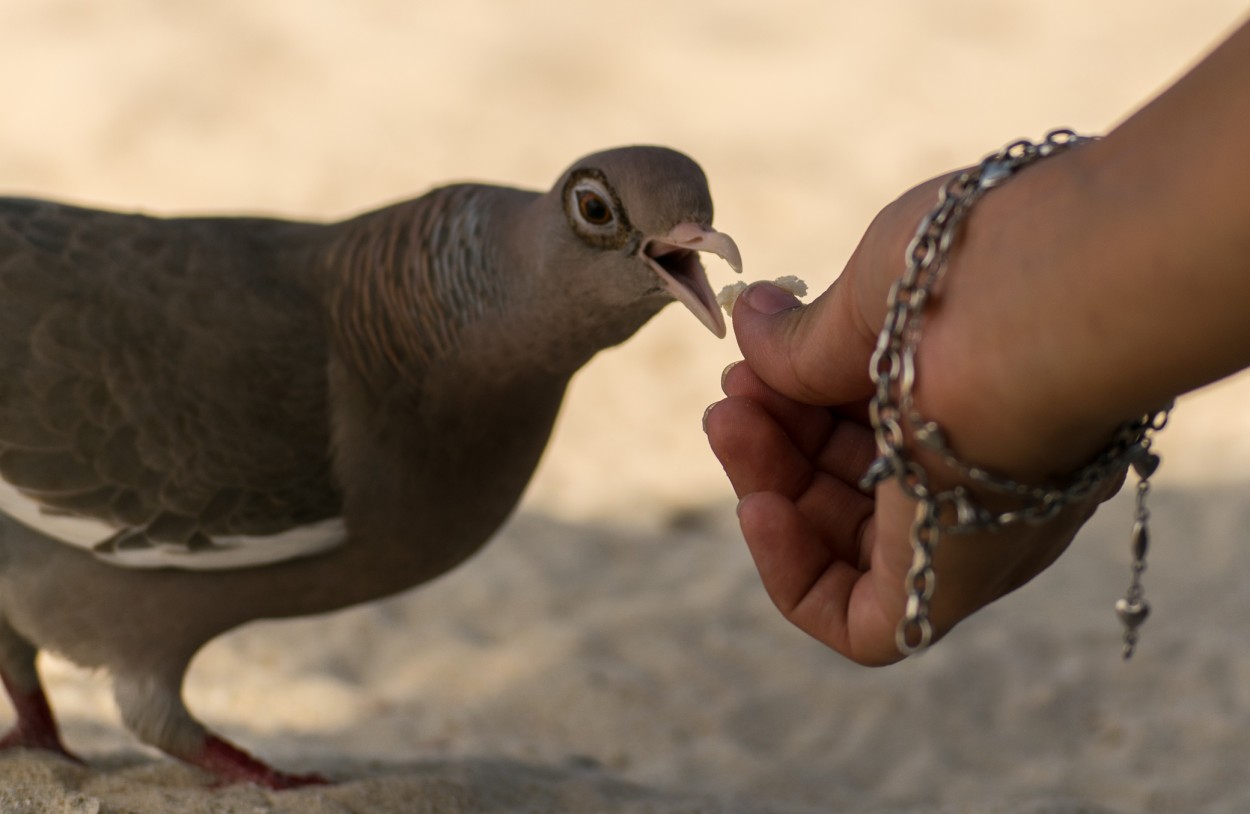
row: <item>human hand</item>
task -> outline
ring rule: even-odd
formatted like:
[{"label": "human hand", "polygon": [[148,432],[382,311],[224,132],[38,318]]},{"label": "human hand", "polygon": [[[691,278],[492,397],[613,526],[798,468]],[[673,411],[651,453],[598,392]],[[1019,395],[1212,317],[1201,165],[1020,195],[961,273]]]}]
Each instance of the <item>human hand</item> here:
[{"label": "human hand", "polygon": [[[913,555],[908,535],[916,507],[891,480],[866,495],[857,484],[877,452],[865,407],[874,390],[868,375],[870,357],[884,316],[887,290],[901,272],[905,248],[920,219],[932,207],[941,178],[918,187],[885,209],[875,220],[839,280],[807,307],[777,288],[759,283],[740,297],[734,311],[735,332],[746,361],[727,369],[722,382],[727,398],[710,408],[704,420],[711,444],[741,500],[738,511],[743,532],[769,595],[792,623],[854,661],[875,666],[899,660],[894,633],[906,605],[905,580]],[[1049,448],[1033,442],[1049,434],[1028,431],[1042,412],[1026,397],[992,405],[982,415],[965,394],[985,382],[977,380],[978,366],[951,361],[959,333],[939,308],[920,350],[920,367],[932,364],[941,372],[921,379],[916,399],[923,412],[946,426],[957,446],[997,453],[979,461],[1016,475],[1050,475],[1080,463],[1099,446],[1108,426],[1066,436],[1068,443]],[[993,534],[946,536],[934,559],[939,581],[931,616],[936,640],[973,612],[1027,582],[1056,559],[1097,505],[1118,489],[1118,480],[1043,526],[1018,526]],[[943,308],[958,313],[966,284],[946,290]]]}]

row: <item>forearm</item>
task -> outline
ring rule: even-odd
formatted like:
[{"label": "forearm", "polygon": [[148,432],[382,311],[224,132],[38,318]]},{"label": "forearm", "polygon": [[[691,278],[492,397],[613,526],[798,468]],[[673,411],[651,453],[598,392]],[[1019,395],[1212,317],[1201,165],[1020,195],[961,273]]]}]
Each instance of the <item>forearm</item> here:
[{"label": "forearm", "polygon": [[[1250,365],[1250,28],[1248,24],[1173,87],[1100,141],[1043,162],[987,195],[970,216],[921,351],[921,395],[928,396],[939,418],[973,427],[1023,419],[1037,431],[1030,441],[1001,426],[1002,438],[963,452],[1039,475],[1081,463],[1055,451],[1066,440],[1069,448],[1096,448],[1107,428],[1183,393]],[[960,389],[943,388],[941,379],[947,375]],[[958,443],[958,426],[948,428]]]},{"label": "forearm", "polygon": [[[1120,342],[1106,344],[1105,365],[1123,364],[1134,377],[1120,406],[1136,406],[1200,386],[1250,365],[1250,24],[1169,91],[1112,132],[1103,143],[1093,145],[1085,163],[1091,167],[1091,207],[1106,220],[1103,266],[1113,273],[1095,276],[1105,284],[1090,291],[1107,306],[1124,297],[1123,308],[1112,309],[1112,329],[1125,335]],[[1124,348],[1127,339],[1137,348]]]}]

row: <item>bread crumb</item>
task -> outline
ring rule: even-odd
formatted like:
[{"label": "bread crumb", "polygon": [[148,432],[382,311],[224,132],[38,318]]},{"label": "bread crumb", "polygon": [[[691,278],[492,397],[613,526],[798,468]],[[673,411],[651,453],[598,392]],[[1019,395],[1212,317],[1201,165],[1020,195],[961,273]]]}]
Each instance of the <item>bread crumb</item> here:
[{"label": "bread crumb", "polygon": [[806,283],[795,275],[788,275],[774,279],[773,284],[793,294],[797,297],[803,297],[807,295],[808,291],[808,287]]},{"label": "bread crumb", "polygon": [[743,282],[736,282],[728,285],[724,286],[716,296],[717,303],[724,309],[726,313],[732,314],[733,307],[736,300],[740,295],[749,285]]},{"label": "bread crumb", "polygon": [[[722,288],[716,297],[718,304],[728,313],[732,314],[734,304],[743,291],[749,286],[745,282],[735,282]],[[797,297],[804,297],[808,291],[808,285],[802,280],[793,274],[773,279],[772,284],[793,294]]]}]

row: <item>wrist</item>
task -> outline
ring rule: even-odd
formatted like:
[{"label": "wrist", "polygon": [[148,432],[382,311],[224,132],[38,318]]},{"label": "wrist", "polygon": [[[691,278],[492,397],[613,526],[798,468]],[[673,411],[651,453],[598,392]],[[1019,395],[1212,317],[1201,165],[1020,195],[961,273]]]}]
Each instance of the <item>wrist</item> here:
[{"label": "wrist", "polygon": [[[978,166],[945,179],[935,207],[922,219],[906,253],[905,272],[889,291],[885,320],[869,368],[876,391],[868,408],[880,453],[861,483],[867,489],[892,479],[917,508],[908,536],[914,555],[905,580],[906,606],[896,631],[896,645],[906,655],[925,649],[933,639],[934,558],[939,538],[945,533],[993,532],[1022,524],[1050,526],[1070,508],[1088,509],[1132,464],[1140,474],[1138,527],[1134,532],[1134,584],[1117,608],[1125,627],[1125,658],[1132,654],[1137,629],[1148,612],[1136,577],[1144,567],[1146,543],[1144,496],[1159,459],[1150,452],[1152,436],[1166,421],[1167,409],[1115,423],[1115,430],[1104,430],[1101,420],[1070,420],[1072,414],[1090,415],[1084,410],[1037,408],[1039,387],[1046,393],[1045,379],[1029,375],[1045,368],[1055,344],[1020,340],[1019,325],[1007,347],[1016,351],[992,356],[1017,362],[1009,366],[968,363],[979,356],[967,337],[985,333],[985,326],[1005,328],[1001,312],[1020,316],[1020,304],[1002,278],[1018,278],[1025,265],[1001,252],[998,257],[1008,274],[986,273],[991,264],[981,257],[981,275],[968,274],[954,292],[974,290],[968,282],[985,284],[981,298],[961,297],[982,307],[968,310],[985,316],[988,301],[995,318],[980,321],[976,330],[960,329],[961,322],[947,318],[945,335],[956,340],[931,342],[929,354],[921,354],[925,315],[962,298],[939,286],[952,265],[952,249],[975,242],[976,232],[964,237],[969,212],[988,194],[1042,160],[1070,154],[1088,140],[1064,130],[1049,133],[1042,142],[1018,141],[986,157]],[[1068,266],[1059,262],[1054,275],[1020,279],[1024,293],[1042,295],[1028,304],[1057,305]],[[935,364],[934,346],[958,351],[947,356],[946,386],[920,390],[919,361]],[[945,484],[922,459],[933,453],[963,481]],[[934,405],[942,405],[941,393],[954,394],[955,419],[934,420]],[[951,446],[947,433],[952,426],[970,429],[962,452]],[[1010,499],[1012,505],[996,509],[976,493],[984,489]],[[991,412],[966,399],[968,392],[990,397]],[[1051,307],[1043,325],[1064,325],[1059,312]],[[979,233],[1000,242],[1004,231],[981,227]],[[1027,199],[1013,203],[1014,213],[1030,213]],[[1067,386],[1083,377],[1064,374],[1055,381]],[[1103,449],[1094,456],[1086,452],[1096,438]],[[1066,215],[1064,201],[1079,200],[1060,194],[1058,211]],[[969,448],[979,461],[967,461]],[[1066,478],[1053,476],[1074,469]],[[1023,398],[1017,391],[1028,382]]]},{"label": "wrist", "polygon": [[1118,376],[1128,372],[1127,366],[1105,368],[1093,348],[1107,348],[1105,309],[1096,302],[1089,312],[1081,308],[1082,282],[1095,274],[1099,261],[1093,197],[1085,162],[1096,143],[1078,147],[1024,169],[1003,186],[989,191],[970,213],[951,252],[950,265],[926,321],[918,353],[916,397],[920,413],[944,426],[955,450],[965,459],[1023,480],[1043,481],[1068,475],[1104,447],[1118,425],[1155,407]]}]

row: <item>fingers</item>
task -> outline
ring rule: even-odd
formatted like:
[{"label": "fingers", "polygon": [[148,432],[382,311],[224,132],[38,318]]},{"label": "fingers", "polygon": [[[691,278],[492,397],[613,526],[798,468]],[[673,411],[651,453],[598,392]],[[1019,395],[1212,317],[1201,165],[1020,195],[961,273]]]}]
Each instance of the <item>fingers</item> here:
[{"label": "fingers", "polygon": [[[849,422],[836,423],[821,439],[809,439],[811,450],[804,451],[789,437],[778,422],[757,402],[741,397],[731,397],[710,409],[706,423],[710,442],[739,498],[760,492],[776,493],[795,504],[810,524],[821,536],[821,545],[837,559],[858,567],[867,567],[867,554],[860,543],[862,529],[873,509],[873,499],[858,489],[858,484],[867,456],[861,447],[873,444],[865,429]],[[827,462],[814,467],[813,460]]]},{"label": "fingers", "polygon": [[893,619],[879,611],[873,597],[871,575],[836,557],[824,544],[820,534],[793,502],[776,493],[755,493],[744,498],[739,505],[739,520],[747,543],[769,597],[788,620],[802,630],[848,658],[865,665],[881,665],[899,660],[901,656],[893,644]]},{"label": "fingers", "polygon": [[793,504],[821,536],[822,543],[836,559],[862,571],[870,567],[871,549],[864,544],[864,530],[875,509],[874,501],[851,484],[819,471],[814,477],[810,486]]},{"label": "fingers", "polygon": [[815,467],[819,471],[829,472],[858,490],[860,482],[877,456],[877,446],[874,434],[867,426],[844,418],[837,422],[827,444],[819,450],[814,460]]},{"label": "fingers", "polygon": [[710,408],[705,420],[709,441],[739,497],[758,491],[774,491],[795,500],[809,486],[813,475],[812,465],[767,411],[756,402],[745,398],[728,398]]},{"label": "fingers", "polygon": [[808,305],[803,305],[788,292],[766,283],[753,284],[738,300],[733,315],[735,335],[747,363],[770,388],[799,402],[814,405],[838,405],[862,399],[872,392],[867,373],[873,342],[852,316],[853,310],[841,295],[837,283]]},{"label": "fingers", "polygon": [[[773,492],[756,492],[743,499],[738,507],[739,519],[747,543],[768,593],[780,610],[789,618],[811,593],[815,585],[839,564],[817,532],[792,502],[784,496]],[[847,593],[858,572],[849,568],[837,569],[843,581],[841,593]],[[843,619],[845,615],[845,601],[840,603]]]},{"label": "fingers", "polygon": [[[802,455],[814,464],[817,470],[830,473],[849,484],[857,484],[876,455],[875,438],[857,408],[850,411],[857,417],[848,417],[824,408],[803,404],[780,394],[764,383],[747,364],[737,363],[727,368],[722,377],[722,388],[727,396],[748,399],[759,405],[778,425]],[[746,424],[732,428],[733,432],[750,431]]]},{"label": "fingers", "polygon": [[763,382],[747,364],[736,363],[725,371],[722,377],[722,390],[727,396],[749,399],[764,409],[782,428],[802,454],[812,459],[828,437],[835,419],[828,409],[798,402],[781,394]]}]

